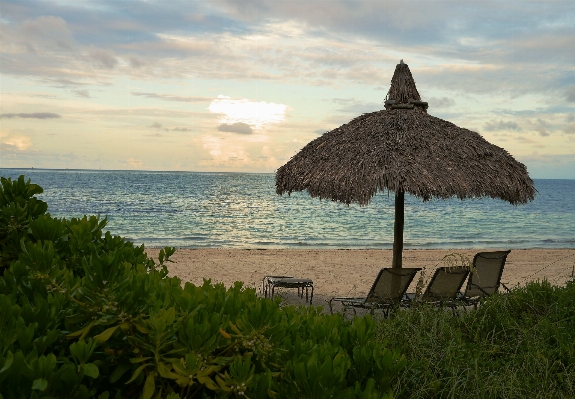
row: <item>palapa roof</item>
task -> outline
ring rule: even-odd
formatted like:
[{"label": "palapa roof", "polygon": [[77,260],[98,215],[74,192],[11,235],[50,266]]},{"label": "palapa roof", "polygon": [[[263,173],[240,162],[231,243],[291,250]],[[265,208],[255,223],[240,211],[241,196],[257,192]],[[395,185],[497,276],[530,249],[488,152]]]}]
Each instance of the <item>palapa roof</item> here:
[{"label": "palapa roof", "polygon": [[408,66],[401,61],[396,68],[385,103],[385,110],[364,114],[308,143],[302,150],[276,171],[276,192],[280,194],[306,190],[313,197],[325,198],[349,204],[354,202],[365,206],[378,191],[390,190],[395,192],[403,191],[426,200],[437,198],[447,199],[455,196],[461,199],[483,197],[499,198],[516,205],[534,199],[535,189],[524,165],[513,158],[506,150],[490,143],[477,133],[432,116],[427,113],[427,103],[422,102]]}]

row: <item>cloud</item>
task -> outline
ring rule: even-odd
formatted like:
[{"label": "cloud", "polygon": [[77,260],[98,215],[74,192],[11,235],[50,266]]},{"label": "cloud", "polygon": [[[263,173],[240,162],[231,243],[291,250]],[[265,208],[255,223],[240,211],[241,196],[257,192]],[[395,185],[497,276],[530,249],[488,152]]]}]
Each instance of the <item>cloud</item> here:
[{"label": "cloud", "polygon": [[455,105],[455,101],[451,98],[445,97],[438,98],[436,97],[430,97],[426,99],[424,97],[423,101],[427,101],[430,107],[435,108],[447,108]]},{"label": "cloud", "polygon": [[192,129],[191,128],[183,127],[175,127],[171,129],[172,131],[185,132],[192,131]]},{"label": "cloud", "polygon": [[153,122],[155,123],[152,123],[149,127],[157,129],[161,129],[163,125],[157,122]]},{"label": "cloud", "polygon": [[313,132],[318,135],[322,135],[328,131],[327,129],[318,129]]},{"label": "cloud", "polygon": [[517,136],[513,138],[519,142],[524,144],[528,144],[532,146],[532,147],[543,148],[546,146],[542,144],[535,140],[522,136]]},{"label": "cloud", "polygon": [[129,56],[131,57],[128,57],[129,62],[132,67],[137,69],[142,67],[146,65],[140,58],[133,56]]},{"label": "cloud", "polygon": [[130,157],[130,158],[125,160],[123,164],[132,169],[142,169],[143,165],[144,165],[143,161]]},{"label": "cloud", "polygon": [[507,121],[499,120],[500,121],[490,120],[492,121],[486,123],[484,127],[486,131],[521,131],[521,129],[517,123],[511,121]]},{"label": "cloud", "polygon": [[73,92],[76,96],[86,98],[91,98],[89,93],[88,90],[82,89],[75,89],[77,90],[72,90],[72,94]]},{"label": "cloud", "polygon": [[40,16],[40,17],[24,20],[18,33],[19,35],[18,42],[24,45],[32,53],[44,52],[48,50],[57,51],[70,51],[76,46],[71,32],[66,22],[63,18],[54,16]]},{"label": "cloud", "polygon": [[222,124],[216,129],[219,131],[225,132],[229,132],[241,134],[251,134],[253,131],[250,125],[247,124],[242,122],[235,122],[237,123],[229,124]]},{"label": "cloud", "polygon": [[164,94],[151,93],[135,92],[130,93],[135,96],[139,96],[143,97],[148,98],[158,99],[166,101],[187,102],[195,103],[198,102],[204,102],[211,101],[213,98],[205,97],[186,97],[174,95]]},{"label": "cloud", "polygon": [[61,118],[61,115],[55,113],[39,112],[33,113],[6,113],[0,114],[0,119],[20,118],[29,119],[48,119]]},{"label": "cloud", "polygon": [[2,144],[6,145],[11,146],[19,151],[27,150],[32,144],[30,137],[22,135],[15,135],[11,134],[6,137],[2,139]]},{"label": "cloud", "polygon": [[550,134],[548,130],[549,126],[550,126],[549,123],[544,120],[540,118],[538,118],[535,125],[535,129],[542,137],[546,137],[550,136]]},{"label": "cloud", "polygon": [[565,90],[565,97],[568,102],[575,102],[575,85],[572,86]]},{"label": "cloud", "polygon": [[96,67],[101,68],[107,69],[111,69],[115,68],[118,64],[118,60],[113,53],[113,52],[106,50],[98,48],[93,48],[89,50],[88,57]]},{"label": "cloud", "polygon": [[336,98],[331,100],[342,107],[336,110],[338,112],[345,113],[349,113],[355,115],[377,111],[384,109],[383,103],[365,102],[357,100],[354,98]]}]

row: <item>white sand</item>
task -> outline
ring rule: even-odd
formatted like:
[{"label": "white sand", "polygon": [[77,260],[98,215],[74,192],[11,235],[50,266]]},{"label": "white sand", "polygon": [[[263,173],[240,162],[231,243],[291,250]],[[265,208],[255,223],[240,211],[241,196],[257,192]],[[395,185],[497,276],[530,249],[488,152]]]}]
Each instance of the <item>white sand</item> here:
[{"label": "white sand", "polygon": [[[325,301],[334,296],[364,296],[370,288],[380,268],[391,267],[392,250],[310,250],[288,249],[273,250],[263,249],[242,250],[238,249],[178,249],[172,258],[175,263],[168,263],[170,275],[179,277],[185,282],[191,282],[197,285],[202,284],[204,278],[230,286],[236,281],[243,281],[246,286],[257,288],[260,293],[261,279],[266,275],[289,275],[302,278],[312,278],[315,290],[313,305],[326,305]],[[507,259],[502,280],[509,287],[523,284],[529,281],[546,279],[555,284],[564,284],[572,275],[575,264],[575,249],[527,249],[525,250],[512,250]],[[483,251],[478,249],[460,250],[405,250],[403,256],[403,267],[424,267],[426,277],[430,277],[445,255],[452,253],[464,254],[471,260],[474,254]],[[294,289],[283,294],[290,302],[297,301]],[[150,255],[156,257],[159,249],[147,249]]]}]

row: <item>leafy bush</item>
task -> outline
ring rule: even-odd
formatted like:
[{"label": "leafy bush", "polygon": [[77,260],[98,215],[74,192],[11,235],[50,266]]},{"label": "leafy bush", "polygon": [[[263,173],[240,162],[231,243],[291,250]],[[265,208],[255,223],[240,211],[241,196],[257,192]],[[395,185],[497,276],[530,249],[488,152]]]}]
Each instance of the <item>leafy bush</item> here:
[{"label": "leafy bush", "polygon": [[476,310],[458,313],[456,317],[444,310],[430,307],[397,312],[393,318],[378,323],[379,335],[385,338],[389,346],[406,354],[409,363],[392,385],[398,397],[413,398],[448,397],[475,398],[552,398],[575,398],[575,281],[571,281],[562,287],[552,286],[547,281],[530,283],[509,293],[491,296]]},{"label": "leafy bush", "polygon": [[146,256],[143,246],[136,246],[122,238],[103,231],[107,222],[92,216],[68,220],[52,218],[47,212],[47,204],[34,196],[43,190],[21,176],[17,181],[1,178],[0,203],[0,314],[0,398],[171,398],[245,397],[258,398],[379,398],[392,396],[390,384],[406,364],[405,358],[374,339],[375,323],[369,316],[348,321],[338,315],[328,316],[313,308],[280,307],[278,301],[257,298],[254,290],[244,289],[240,282],[228,289],[207,280],[199,287],[168,276],[165,264],[174,252],[173,248],[161,249],[158,264]]}]

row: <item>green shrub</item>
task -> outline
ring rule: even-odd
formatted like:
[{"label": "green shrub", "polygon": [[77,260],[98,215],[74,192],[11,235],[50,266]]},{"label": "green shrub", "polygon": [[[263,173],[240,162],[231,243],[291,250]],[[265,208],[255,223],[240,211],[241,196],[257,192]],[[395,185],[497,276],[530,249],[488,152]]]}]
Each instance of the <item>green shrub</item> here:
[{"label": "green shrub", "polygon": [[47,205],[34,197],[43,190],[21,177],[16,181],[2,178],[0,196],[0,360],[0,398],[179,398],[238,397],[261,398],[371,398],[392,397],[391,383],[405,366],[406,360],[399,352],[386,349],[386,343],[374,340],[375,322],[369,316],[348,321],[338,315],[328,316],[313,308],[280,307],[279,302],[258,298],[254,290],[244,288],[240,282],[228,289],[207,280],[199,287],[168,276],[166,265],[175,249],[167,248],[160,251],[159,264],[147,257],[143,246],[136,246],[122,238],[103,232],[107,222],[96,217],[57,219],[46,213]]}]

